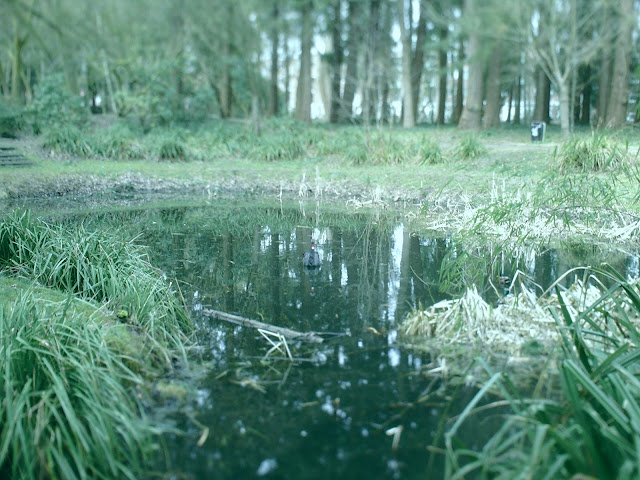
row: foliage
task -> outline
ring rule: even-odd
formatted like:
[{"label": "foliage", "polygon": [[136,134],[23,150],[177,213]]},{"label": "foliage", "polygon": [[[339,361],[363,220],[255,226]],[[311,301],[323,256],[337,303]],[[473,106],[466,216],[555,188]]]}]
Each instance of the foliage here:
[{"label": "foliage", "polygon": [[[606,268],[585,270],[584,283],[613,283],[600,297],[589,303],[580,311],[570,308],[558,290],[558,305],[554,313],[562,345],[562,353],[559,365],[562,393],[558,398],[522,398],[506,376],[502,381],[500,374],[489,371],[491,378],[475,397],[445,436],[447,470],[446,479],[458,479],[477,471],[487,478],[575,478],[579,477],[635,479],[640,473],[640,466],[636,448],[640,441],[640,415],[639,344],[640,292],[637,282],[628,282],[611,268]],[[458,428],[474,411],[474,407],[488,391],[497,388],[508,401],[513,413],[481,451],[466,448],[456,434]]]},{"label": "foliage", "polygon": [[439,164],[444,163],[446,159],[443,154],[440,145],[436,141],[429,137],[424,136],[418,143],[418,161],[422,164]]},{"label": "foliage", "polygon": [[58,154],[69,155],[77,157],[88,157],[93,155],[94,151],[93,146],[87,138],[87,135],[78,128],[72,124],[63,124],[56,126],[51,126],[45,131],[42,145],[44,149],[48,150],[53,153]]},{"label": "foliage", "polygon": [[555,157],[561,169],[572,169],[587,172],[601,171],[608,169],[615,169],[626,166],[629,162],[628,146],[624,148],[618,144],[615,140],[603,133],[594,133],[589,136],[574,136],[562,144],[559,151]]},{"label": "foliage", "polygon": [[114,235],[87,231],[82,227],[75,229],[66,229],[49,225],[41,221],[32,220],[29,213],[11,215],[0,224],[0,266],[15,274],[20,274],[36,280],[41,284],[60,289],[93,301],[104,302],[114,310],[125,309],[129,314],[128,321],[141,327],[153,347],[178,344],[184,333],[189,331],[190,323],[187,314],[170,287],[166,285],[157,271],[150,265],[145,250],[132,242],[124,242]]},{"label": "foliage", "polygon": [[483,143],[480,140],[477,135],[471,134],[467,134],[461,138],[459,142],[455,148],[453,153],[454,157],[463,160],[471,160],[486,154],[487,150]]},{"label": "foliage", "polygon": [[105,158],[126,160],[127,159],[141,159],[148,156],[144,148],[139,139],[139,137],[127,123],[121,122],[117,122],[99,137],[94,140],[92,150],[96,156]]},{"label": "foliage", "polygon": [[136,479],[153,453],[152,435],[158,431],[138,414],[141,407],[131,389],[143,381],[128,367],[131,361],[118,352],[115,347],[118,325],[107,326],[70,308],[69,301],[44,307],[35,300],[29,290],[12,303],[0,303],[0,387],[3,397],[0,407],[0,471],[3,477],[30,480],[45,478],[119,478]]},{"label": "foliage", "polygon": [[67,90],[62,74],[55,74],[44,77],[37,86],[33,102],[28,106],[26,111],[32,127],[36,133],[46,129],[79,126],[85,122],[88,114],[87,110],[83,105],[80,97],[72,94]]},{"label": "foliage", "polygon": [[0,138],[4,137],[7,138],[15,138],[18,132],[24,129],[26,125],[24,114],[24,108],[15,104],[1,100],[0,101]]}]

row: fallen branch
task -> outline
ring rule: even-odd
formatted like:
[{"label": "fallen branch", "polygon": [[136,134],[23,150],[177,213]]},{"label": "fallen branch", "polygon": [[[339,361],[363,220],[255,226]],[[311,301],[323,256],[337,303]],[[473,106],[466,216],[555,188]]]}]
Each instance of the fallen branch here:
[{"label": "fallen branch", "polygon": [[305,341],[313,343],[320,343],[324,342],[317,332],[307,332],[305,333],[296,331],[286,328],[272,325],[262,322],[244,317],[216,310],[205,309],[201,312],[206,316],[216,319],[222,320],[242,326],[249,326],[253,328],[260,329],[276,333],[288,338]]}]

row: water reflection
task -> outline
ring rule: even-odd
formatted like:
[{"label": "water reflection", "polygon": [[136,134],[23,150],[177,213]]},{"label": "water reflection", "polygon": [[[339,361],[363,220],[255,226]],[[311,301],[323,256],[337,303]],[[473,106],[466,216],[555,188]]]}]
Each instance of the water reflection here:
[{"label": "water reflection", "polygon": [[[452,399],[450,380],[427,372],[443,371],[437,357],[400,348],[395,328],[415,305],[427,306],[447,297],[440,289],[441,268],[447,258],[463,258],[466,247],[445,236],[415,235],[400,218],[361,215],[307,216],[302,210],[238,204],[228,206],[130,211],[125,213],[96,215],[87,221],[100,225],[123,225],[151,248],[152,261],[171,278],[177,278],[199,328],[198,337],[213,368],[198,386],[198,393],[186,416],[176,412],[174,419],[188,434],[165,439],[172,462],[169,469],[179,478],[206,479],[280,478],[285,479],[346,478],[442,478],[442,458],[436,455],[432,463],[427,448],[432,443],[444,411],[456,416],[476,393],[464,388]],[[498,262],[502,271],[512,275],[517,268],[527,273],[531,283],[545,288],[570,267],[606,260],[628,276],[638,277],[638,255],[604,254],[580,243],[563,247],[524,254],[519,258],[492,258],[482,263],[479,272],[472,272],[487,293],[493,271],[485,266]],[[294,356],[302,360],[294,365],[283,361],[261,361],[269,346],[254,330],[217,323],[201,315],[207,307],[302,331],[347,332],[351,335],[336,337],[320,346],[291,345]],[[478,449],[503,420],[491,410],[464,424],[458,435],[471,447]],[[303,269],[302,255],[314,237],[323,262],[320,269]],[[210,429],[209,437],[201,447],[197,443],[202,431],[191,419]]]}]

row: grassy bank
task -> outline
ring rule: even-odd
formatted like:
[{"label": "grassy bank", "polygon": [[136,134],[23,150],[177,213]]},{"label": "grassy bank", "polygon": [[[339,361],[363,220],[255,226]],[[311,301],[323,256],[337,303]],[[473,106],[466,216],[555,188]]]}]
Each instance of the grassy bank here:
[{"label": "grassy bank", "polygon": [[[582,308],[577,309],[566,301],[568,292],[560,292],[551,311],[555,318],[561,351],[557,362],[548,367],[559,370],[561,392],[549,399],[543,386],[548,372],[543,372],[532,396],[524,396],[508,374],[494,371],[480,356],[476,363],[485,370],[488,380],[465,409],[436,441],[434,451],[445,453],[448,480],[469,478],[504,479],[523,478],[548,479],[606,478],[631,479],[640,476],[640,464],[636,449],[640,442],[640,383],[638,379],[638,364],[640,336],[640,290],[637,282],[629,282],[610,269],[584,269],[583,285],[609,283],[596,298],[581,297]],[[501,412],[506,404],[512,413],[504,415],[503,427],[479,450],[467,447],[457,433],[463,423],[477,412],[493,409]],[[487,405],[481,405],[488,392],[498,393],[504,399]]]},{"label": "grassy bank", "polygon": [[82,229],[67,231],[31,219],[28,214],[15,214],[0,223],[0,284],[4,293],[0,305],[0,386],[4,399],[0,405],[0,471],[3,477],[27,479],[54,478],[122,478],[137,479],[154,454],[154,436],[160,431],[144,416],[144,382],[171,367],[175,361],[184,356],[184,347],[191,325],[175,294],[150,265],[140,248],[109,235],[99,235]]},{"label": "grassy bank", "polygon": [[409,203],[422,205],[421,214],[429,228],[484,229],[483,234],[508,232],[537,221],[531,232],[540,232],[540,226],[564,228],[576,219],[581,224],[573,231],[589,235],[622,213],[627,216],[615,227],[622,230],[636,219],[640,175],[636,160],[640,139],[633,131],[595,133],[585,130],[566,140],[551,126],[544,143],[533,144],[527,127],[507,127],[474,135],[451,127],[403,129],[316,125],[306,126],[287,120],[265,122],[259,136],[246,125],[216,121],[191,128],[179,127],[143,132],[133,124],[120,120],[107,124],[89,126],[82,130],[67,125],[51,126],[39,136],[12,141],[35,159],[35,166],[27,168],[3,167],[0,171],[0,198],[145,192],[190,192],[207,196],[241,192],[351,200],[351,205]]}]

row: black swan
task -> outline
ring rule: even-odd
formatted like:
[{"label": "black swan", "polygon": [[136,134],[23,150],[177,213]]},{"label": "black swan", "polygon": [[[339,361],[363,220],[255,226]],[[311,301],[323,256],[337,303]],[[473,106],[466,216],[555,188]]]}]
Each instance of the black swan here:
[{"label": "black swan", "polygon": [[315,249],[315,241],[311,240],[311,249],[304,252],[303,257],[303,266],[309,268],[320,267],[321,263],[320,257],[318,253]]}]

